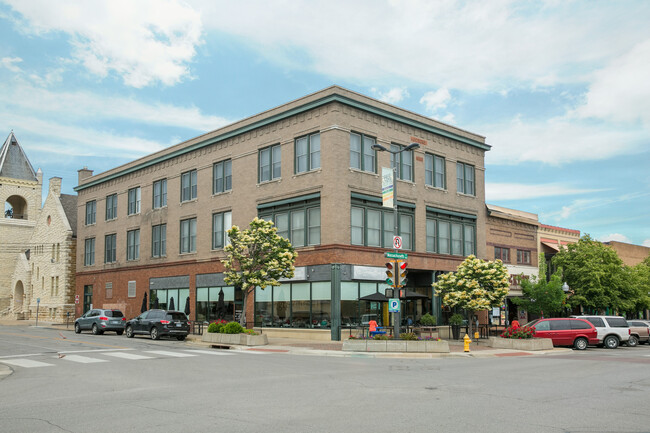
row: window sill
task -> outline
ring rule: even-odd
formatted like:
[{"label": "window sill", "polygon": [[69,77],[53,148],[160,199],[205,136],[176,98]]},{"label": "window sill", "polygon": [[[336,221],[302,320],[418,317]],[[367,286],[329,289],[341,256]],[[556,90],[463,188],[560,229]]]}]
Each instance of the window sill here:
[{"label": "window sill", "polygon": [[198,253],[195,251],[191,251],[193,252],[182,252],[178,254],[181,256],[188,256],[195,255]]},{"label": "window sill", "polygon": [[127,217],[129,217],[140,216],[141,214],[140,212],[136,212],[138,213],[128,214]]},{"label": "window sill", "polygon": [[298,173],[296,173],[291,177],[294,178],[309,174],[318,173],[322,172],[322,168],[319,167],[314,169]]},{"label": "window sill", "polygon": [[232,194],[232,189],[224,191],[215,193],[212,194],[212,197],[215,197],[224,195],[228,195]]},{"label": "window sill", "polygon": [[260,182],[257,183],[257,187],[258,187],[269,184],[276,183],[280,183],[282,180],[281,176],[280,178],[277,178],[266,181]]},{"label": "window sill", "polygon": [[476,195],[467,194],[459,192],[457,192],[457,196],[472,198],[476,199]]},{"label": "window sill", "polygon": [[190,200],[182,201],[180,202],[180,206],[193,203],[198,202],[198,198],[194,198]]},{"label": "window sill", "polygon": [[153,260],[157,260],[164,259],[168,256],[164,255],[160,255],[162,256],[152,256],[151,259]]},{"label": "window sill", "polygon": [[448,193],[448,190],[444,188],[432,186],[433,185],[426,185],[425,183],[425,189],[439,191],[444,193]]},{"label": "window sill", "polygon": [[104,220],[106,221],[104,222],[109,222],[116,221],[117,219],[117,217],[109,219]]},{"label": "window sill", "polygon": [[162,209],[166,209],[167,207],[167,205],[163,205],[165,206],[156,207],[152,207],[153,212],[154,211],[157,211]]},{"label": "window sill", "polygon": [[363,174],[372,175],[375,177],[379,178],[380,176],[379,174],[373,171],[368,171],[362,170],[355,168],[349,167],[349,171],[354,173],[358,173]]}]

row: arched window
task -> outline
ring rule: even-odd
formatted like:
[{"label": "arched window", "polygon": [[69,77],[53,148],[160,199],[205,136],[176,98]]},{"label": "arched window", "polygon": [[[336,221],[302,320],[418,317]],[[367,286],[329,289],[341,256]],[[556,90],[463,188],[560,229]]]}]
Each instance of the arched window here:
[{"label": "arched window", "polygon": [[6,199],[4,214],[5,218],[22,219],[28,219],[27,210],[28,206],[26,200],[22,197],[17,195],[13,195]]}]

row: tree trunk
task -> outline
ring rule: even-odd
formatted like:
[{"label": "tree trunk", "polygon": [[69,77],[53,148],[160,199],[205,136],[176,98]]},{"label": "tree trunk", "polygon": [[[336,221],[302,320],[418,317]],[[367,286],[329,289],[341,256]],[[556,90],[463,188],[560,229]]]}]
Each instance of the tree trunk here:
[{"label": "tree trunk", "polygon": [[470,310],[469,312],[468,323],[468,335],[471,340],[472,337],[472,327],[474,319],[474,311]]},{"label": "tree trunk", "polygon": [[246,328],[246,309],[249,290],[245,289],[244,291],[243,289],[243,300],[242,313],[240,317],[240,323],[242,327]]}]

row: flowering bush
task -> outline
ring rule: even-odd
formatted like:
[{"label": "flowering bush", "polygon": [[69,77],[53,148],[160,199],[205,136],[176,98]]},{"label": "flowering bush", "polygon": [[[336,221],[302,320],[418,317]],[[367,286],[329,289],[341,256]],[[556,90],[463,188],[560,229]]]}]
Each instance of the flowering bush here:
[{"label": "flowering bush", "polygon": [[520,327],[513,327],[511,326],[505,330],[500,336],[503,338],[522,339],[530,339],[534,338],[535,334],[535,328],[526,326]]}]

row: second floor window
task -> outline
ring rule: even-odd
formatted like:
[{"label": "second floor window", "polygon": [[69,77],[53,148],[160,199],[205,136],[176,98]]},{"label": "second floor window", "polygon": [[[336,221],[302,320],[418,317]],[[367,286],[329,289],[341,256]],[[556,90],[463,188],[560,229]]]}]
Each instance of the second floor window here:
[{"label": "second floor window", "polygon": [[181,174],[181,201],[187,201],[195,199],[197,196],[197,170],[192,170]]},{"label": "second floor window", "polygon": [[111,220],[117,218],[117,194],[113,194],[106,197],[106,220]]},{"label": "second floor window", "polygon": [[229,240],[227,232],[232,226],[232,214],[229,210],[228,212],[224,212],[218,213],[213,214],[213,236],[212,249],[220,249],[224,247],[229,244]]},{"label": "second floor window", "polygon": [[153,183],[153,208],[155,209],[163,207],[167,205],[167,179],[161,179]]},{"label": "second floor window", "polygon": [[371,147],[376,143],[375,139],[361,134],[351,133],[350,136],[350,167],[360,170],[374,173],[376,170],[376,151]]},{"label": "second floor window", "polygon": [[509,248],[499,247],[494,247],[495,260],[500,259],[501,261],[505,263],[509,263],[510,261],[510,250]]},{"label": "second floor window", "polygon": [[311,245],[319,245],[321,242],[320,198],[296,201],[292,203],[270,207],[259,211],[259,218],[270,221],[273,221],[277,229],[277,234],[289,240],[296,247]]},{"label": "second floor window", "polygon": [[152,257],[162,257],[166,256],[166,224],[160,224],[152,227]]},{"label": "second floor window", "polygon": [[296,139],[295,144],[295,173],[300,173],[320,168],[321,165],[320,160],[320,133],[314,134]]},{"label": "second floor window", "polygon": [[135,260],[139,259],[140,247],[140,229],[135,229],[137,230],[132,230],[127,232],[127,260]]},{"label": "second floor window", "polygon": [[[391,153],[391,168],[393,168],[395,163],[395,158],[397,158],[398,178],[399,180],[413,181],[413,149],[408,151],[403,151],[395,154]],[[395,152],[399,150],[405,146],[394,144],[390,144],[391,151]]]},{"label": "second floor window", "polygon": [[[351,244],[358,245],[392,248],[395,228],[393,210],[384,210],[381,206],[381,202],[376,203],[374,202],[353,200],[351,210]],[[411,211],[404,208],[398,208],[398,233],[402,238],[402,245],[403,249],[409,250],[413,249],[413,235],[414,217]]]},{"label": "second floor window", "polygon": [[84,264],[84,266],[91,266],[95,264],[95,238],[90,238],[85,240]]},{"label": "second floor window", "polygon": [[427,252],[450,255],[465,256],[472,254],[476,254],[476,220],[465,217],[456,217],[435,212],[427,212],[426,231],[426,246]]},{"label": "second floor window", "polygon": [[269,181],[281,177],[281,149],[279,144],[259,150],[259,182]]},{"label": "second floor window", "polygon": [[459,162],[457,164],[457,192],[468,195],[475,195],[475,173],[474,166]]},{"label": "second floor window", "polygon": [[95,224],[96,222],[96,202],[97,201],[93,200],[86,203],[86,215],[85,224],[88,225]]},{"label": "second floor window", "polygon": [[531,252],[528,250],[522,250],[518,249],[517,252],[517,263],[520,264],[530,264],[531,262]]},{"label": "second floor window", "polygon": [[446,176],[445,169],[445,159],[439,156],[430,154],[425,154],[425,184],[434,187],[444,189],[446,188],[445,180]]},{"label": "second floor window", "polygon": [[128,189],[128,215],[131,215],[140,213],[141,197],[141,190],[140,186],[135,188]]},{"label": "second floor window", "polygon": [[189,253],[196,252],[196,237],[197,231],[196,218],[192,218],[190,219],[182,220],[180,224],[180,253]]},{"label": "second floor window", "polygon": [[105,235],[105,258],[104,263],[114,263],[116,260],[116,234]]},{"label": "second floor window", "polygon": [[220,192],[228,191],[232,189],[232,160],[227,160],[213,164],[213,194],[222,193]]}]

